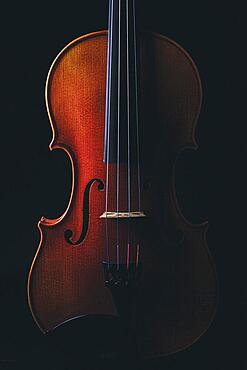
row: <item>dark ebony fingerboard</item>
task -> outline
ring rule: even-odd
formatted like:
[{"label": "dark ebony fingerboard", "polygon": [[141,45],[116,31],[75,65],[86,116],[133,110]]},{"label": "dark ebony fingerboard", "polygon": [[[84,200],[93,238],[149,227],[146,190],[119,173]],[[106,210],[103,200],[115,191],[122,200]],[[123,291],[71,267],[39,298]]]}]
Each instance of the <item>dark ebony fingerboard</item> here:
[{"label": "dark ebony fingerboard", "polygon": [[109,163],[126,162],[131,158],[131,162],[137,158],[137,135],[138,131],[137,124],[137,71],[137,48],[135,10],[135,0],[111,0],[109,6],[109,23],[108,56],[107,87],[106,112],[105,133],[104,161]]}]

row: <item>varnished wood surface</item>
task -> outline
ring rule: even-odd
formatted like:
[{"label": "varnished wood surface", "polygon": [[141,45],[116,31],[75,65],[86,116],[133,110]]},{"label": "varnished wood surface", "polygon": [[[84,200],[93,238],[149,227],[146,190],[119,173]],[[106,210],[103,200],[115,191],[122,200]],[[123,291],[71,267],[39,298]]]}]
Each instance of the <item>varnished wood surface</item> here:
[{"label": "varnished wood surface", "polygon": [[[139,350],[142,357],[163,355],[177,351],[190,345],[208,328],[215,311],[217,291],[217,283],[213,263],[206,244],[206,224],[193,226],[184,219],[177,204],[174,185],[174,166],[178,153],[185,147],[196,148],[194,134],[201,103],[201,86],[198,74],[189,56],[177,44],[164,37],[146,34],[142,36],[140,65],[141,97],[140,118],[142,130],[141,134],[142,182],[143,193],[142,197],[143,211],[148,216],[142,228],[141,237],[143,272],[136,300],[136,324]],[[43,332],[47,332],[66,320],[79,315],[96,314],[116,315],[117,311],[109,290],[105,287],[102,266],[105,250],[105,223],[100,217],[105,211],[105,190],[99,190],[96,181],[90,191],[90,215],[88,233],[80,246],[71,246],[64,239],[65,230],[73,230],[73,240],[78,240],[83,224],[82,211],[84,190],[92,179],[106,180],[106,169],[103,161],[107,41],[106,32],[84,36],[74,41],[61,52],[51,67],[47,83],[47,105],[54,135],[51,149],[64,149],[71,159],[73,184],[70,202],[64,214],[54,221],[43,217],[39,224],[41,241],[30,271],[28,287],[29,302],[34,318]],[[185,237],[178,246],[173,244],[178,229]]]}]

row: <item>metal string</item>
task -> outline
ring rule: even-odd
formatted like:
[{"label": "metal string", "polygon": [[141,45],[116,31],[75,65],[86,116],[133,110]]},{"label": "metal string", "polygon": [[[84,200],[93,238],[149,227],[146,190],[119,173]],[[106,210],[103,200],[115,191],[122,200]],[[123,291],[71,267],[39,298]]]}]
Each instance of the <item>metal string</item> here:
[{"label": "metal string", "polygon": [[[106,179],[106,229],[107,245],[108,267],[110,263],[109,252],[109,242],[107,218],[109,191],[109,178],[110,136],[111,114],[111,104],[110,104],[112,85],[112,61],[113,27],[113,14],[114,0],[111,0],[110,5],[109,20],[110,28],[108,38],[108,62],[107,85],[106,123],[107,125],[107,151],[106,160],[107,164]],[[119,30],[118,41],[118,113],[117,122],[118,126],[117,131],[117,179],[116,177],[117,193],[116,197],[117,205],[117,267],[119,268],[120,261],[119,254],[119,208],[120,186],[120,114],[121,83],[121,0],[119,0],[119,15],[118,26]],[[126,15],[127,37],[127,99],[127,113],[128,135],[127,140],[128,144],[127,153],[128,191],[128,211],[129,215],[128,226],[128,259],[129,261],[130,236],[130,224],[131,202],[131,161],[130,138],[130,70],[129,39],[129,2],[126,0]],[[135,12],[135,0],[133,0],[134,35],[134,59],[135,81],[136,128],[137,134],[137,161],[138,183],[138,197],[139,211],[141,211],[141,191],[140,168],[140,154],[139,131],[138,99],[137,65],[136,17]]]},{"label": "metal string", "polygon": [[118,131],[117,146],[117,269],[119,269],[119,261],[120,263],[119,256],[119,203],[120,171],[120,119],[120,111],[121,79],[121,0],[119,0],[119,28],[118,49],[118,120],[117,118],[118,124],[118,128],[117,133]]},{"label": "metal string", "polygon": [[138,102],[138,91],[137,70],[137,52],[136,31],[136,19],[135,4],[135,0],[133,0],[133,8],[134,28],[134,55],[135,63],[134,61],[135,73],[135,97],[136,103],[136,120],[137,140],[137,162],[138,182],[138,197],[139,213],[141,210],[141,185],[140,164],[140,152],[139,131],[139,123]]},{"label": "metal string", "polygon": [[[137,68],[137,50],[136,29],[136,15],[135,4],[135,0],[133,0],[133,4],[134,32],[134,57],[135,79],[135,92],[136,114],[136,121],[137,143],[137,161],[138,191],[138,198],[139,212],[141,212],[141,185],[140,164],[140,149],[139,128],[139,122],[138,101],[138,89]],[[139,264],[140,252],[140,244],[138,239],[136,254],[136,266],[137,268]]]},{"label": "metal string", "polygon": [[129,7],[128,0],[126,2],[126,14],[127,22],[126,20],[127,26],[127,112],[128,132],[128,166],[127,164],[128,172],[128,210],[129,214],[128,225],[128,249],[130,245],[130,222],[131,202],[131,178],[130,157],[130,85],[129,64],[129,13]]},{"label": "metal string", "polygon": [[107,87],[106,108],[106,112],[105,123],[107,126],[107,150],[106,161],[107,163],[106,178],[106,231],[107,256],[108,265],[108,269],[109,269],[110,263],[109,248],[108,231],[108,222],[107,218],[108,204],[108,200],[109,178],[109,143],[111,115],[111,106],[110,102],[111,92],[111,87],[112,59],[112,41],[113,19],[113,8],[114,0],[111,0],[110,6],[109,17],[108,43],[108,52],[107,61],[108,65],[107,74]]}]

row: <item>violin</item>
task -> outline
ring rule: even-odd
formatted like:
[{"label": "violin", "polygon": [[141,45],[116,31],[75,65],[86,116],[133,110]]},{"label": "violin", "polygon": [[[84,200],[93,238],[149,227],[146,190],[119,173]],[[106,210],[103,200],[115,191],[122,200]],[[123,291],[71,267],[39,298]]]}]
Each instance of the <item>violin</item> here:
[{"label": "violin", "polygon": [[109,0],[109,30],[84,35],[70,42],[56,57],[49,71],[45,88],[46,105],[53,135],[50,150],[64,150],[71,161],[72,180],[71,193],[67,208],[61,216],[55,219],[42,217],[38,225],[40,233],[40,242],[29,272],[28,285],[28,301],[34,319],[42,333],[48,333],[67,321],[90,315],[120,318],[124,322],[129,339],[134,336],[139,355],[143,358],[161,356],[179,351],[191,345],[207,330],[214,317],[217,304],[218,289],[215,267],[206,242],[207,222],[195,225],[186,220],[182,214],[176,197],[174,172],[177,158],[185,148],[196,149],[195,131],[202,100],[202,89],[198,71],[190,55],[173,40],[159,34],[140,31],[137,27],[137,11],[136,0]]}]

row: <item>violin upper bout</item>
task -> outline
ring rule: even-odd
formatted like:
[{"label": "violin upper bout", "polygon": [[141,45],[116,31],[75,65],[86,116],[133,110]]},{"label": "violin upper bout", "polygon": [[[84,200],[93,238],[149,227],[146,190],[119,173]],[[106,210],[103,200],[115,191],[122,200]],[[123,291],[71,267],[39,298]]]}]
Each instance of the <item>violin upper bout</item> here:
[{"label": "violin upper bout", "polygon": [[202,86],[198,70],[190,55],[178,44],[174,41],[161,35],[153,33],[143,33],[141,41],[140,55],[141,65],[140,73],[141,93],[141,114],[143,121],[148,114],[150,122],[157,116],[161,127],[156,129],[160,131],[159,136],[164,142],[167,154],[170,156],[170,160],[174,160],[180,151],[186,148],[197,149],[198,146],[196,141],[195,134],[196,127],[200,112],[202,101]]},{"label": "violin upper bout", "polygon": [[[58,55],[52,64],[47,77],[45,97],[47,111],[52,131],[52,140],[49,146],[51,150],[64,150],[70,159],[72,171],[72,184],[71,195],[68,206],[63,215],[53,220],[42,217],[41,224],[47,226],[52,226],[62,221],[66,215],[70,207],[74,193],[82,192],[90,180],[95,177],[95,173],[89,173],[90,169],[98,167],[99,177],[102,177],[101,173],[102,159],[98,157],[103,154],[103,126],[105,110],[105,94],[107,50],[107,41],[106,32],[101,32],[83,36],[75,40],[66,46]],[[94,62],[92,67],[92,59]]]}]

